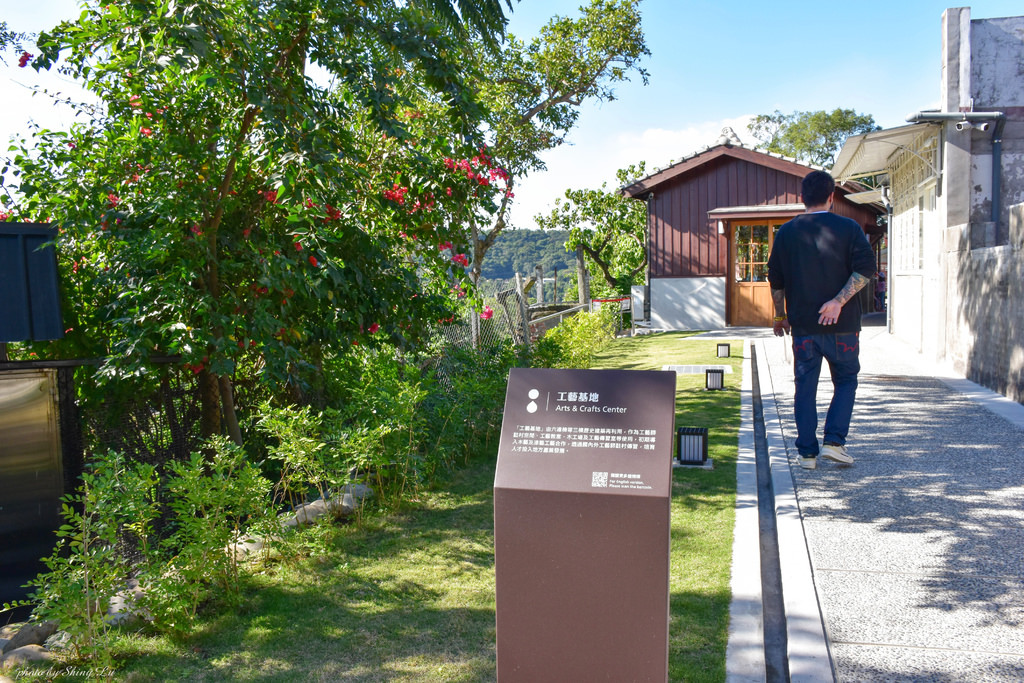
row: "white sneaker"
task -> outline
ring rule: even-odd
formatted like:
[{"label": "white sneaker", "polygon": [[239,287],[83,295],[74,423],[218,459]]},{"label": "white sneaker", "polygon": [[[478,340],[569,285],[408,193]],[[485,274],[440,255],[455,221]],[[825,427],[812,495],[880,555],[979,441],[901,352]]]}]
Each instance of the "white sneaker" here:
[{"label": "white sneaker", "polygon": [[820,450],[819,455],[839,463],[846,464],[852,464],[854,461],[853,457],[849,455],[845,446],[834,444],[824,444]]},{"label": "white sneaker", "polygon": [[799,456],[798,458],[801,468],[806,469],[812,470],[816,468],[817,458],[813,456],[806,457],[804,456]]}]

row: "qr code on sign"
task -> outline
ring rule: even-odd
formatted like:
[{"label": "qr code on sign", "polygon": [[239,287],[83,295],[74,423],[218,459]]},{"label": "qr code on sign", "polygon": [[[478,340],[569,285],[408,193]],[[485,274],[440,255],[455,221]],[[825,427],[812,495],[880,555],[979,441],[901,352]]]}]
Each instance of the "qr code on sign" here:
[{"label": "qr code on sign", "polygon": [[596,472],[592,472],[592,487],[608,487],[608,472],[598,472],[594,471]]}]

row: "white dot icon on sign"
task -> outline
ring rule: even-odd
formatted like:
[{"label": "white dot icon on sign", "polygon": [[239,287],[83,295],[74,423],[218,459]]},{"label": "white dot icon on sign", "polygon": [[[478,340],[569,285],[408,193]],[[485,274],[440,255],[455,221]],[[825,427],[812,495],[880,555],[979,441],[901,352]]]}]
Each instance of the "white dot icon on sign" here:
[{"label": "white dot icon on sign", "polygon": [[527,412],[532,414],[538,410],[538,406],[535,400],[539,397],[540,393],[537,389],[533,388],[528,392],[528,396],[531,400],[527,407]]}]

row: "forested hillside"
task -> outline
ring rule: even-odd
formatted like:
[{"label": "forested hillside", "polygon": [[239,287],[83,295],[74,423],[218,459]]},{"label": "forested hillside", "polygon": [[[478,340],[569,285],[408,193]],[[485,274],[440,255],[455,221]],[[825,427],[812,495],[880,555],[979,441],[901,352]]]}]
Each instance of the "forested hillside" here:
[{"label": "forested hillside", "polygon": [[504,232],[487,253],[482,270],[483,277],[490,280],[496,280],[514,278],[516,271],[528,277],[537,265],[542,265],[546,277],[552,276],[554,269],[558,268],[560,281],[563,273],[567,274],[575,268],[575,252],[567,252],[564,245],[567,239],[567,230],[516,230]]}]

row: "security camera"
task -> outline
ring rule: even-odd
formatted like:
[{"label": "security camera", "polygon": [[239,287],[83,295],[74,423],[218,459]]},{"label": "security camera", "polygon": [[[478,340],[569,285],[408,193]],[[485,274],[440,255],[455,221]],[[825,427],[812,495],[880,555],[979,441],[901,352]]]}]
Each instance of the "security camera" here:
[{"label": "security camera", "polygon": [[981,122],[983,123],[975,124],[974,127],[975,128],[981,131],[986,131],[990,128],[990,123],[988,122]]},{"label": "security camera", "polygon": [[971,123],[967,121],[960,121],[955,124],[956,131],[960,131],[971,130],[973,127]]}]

